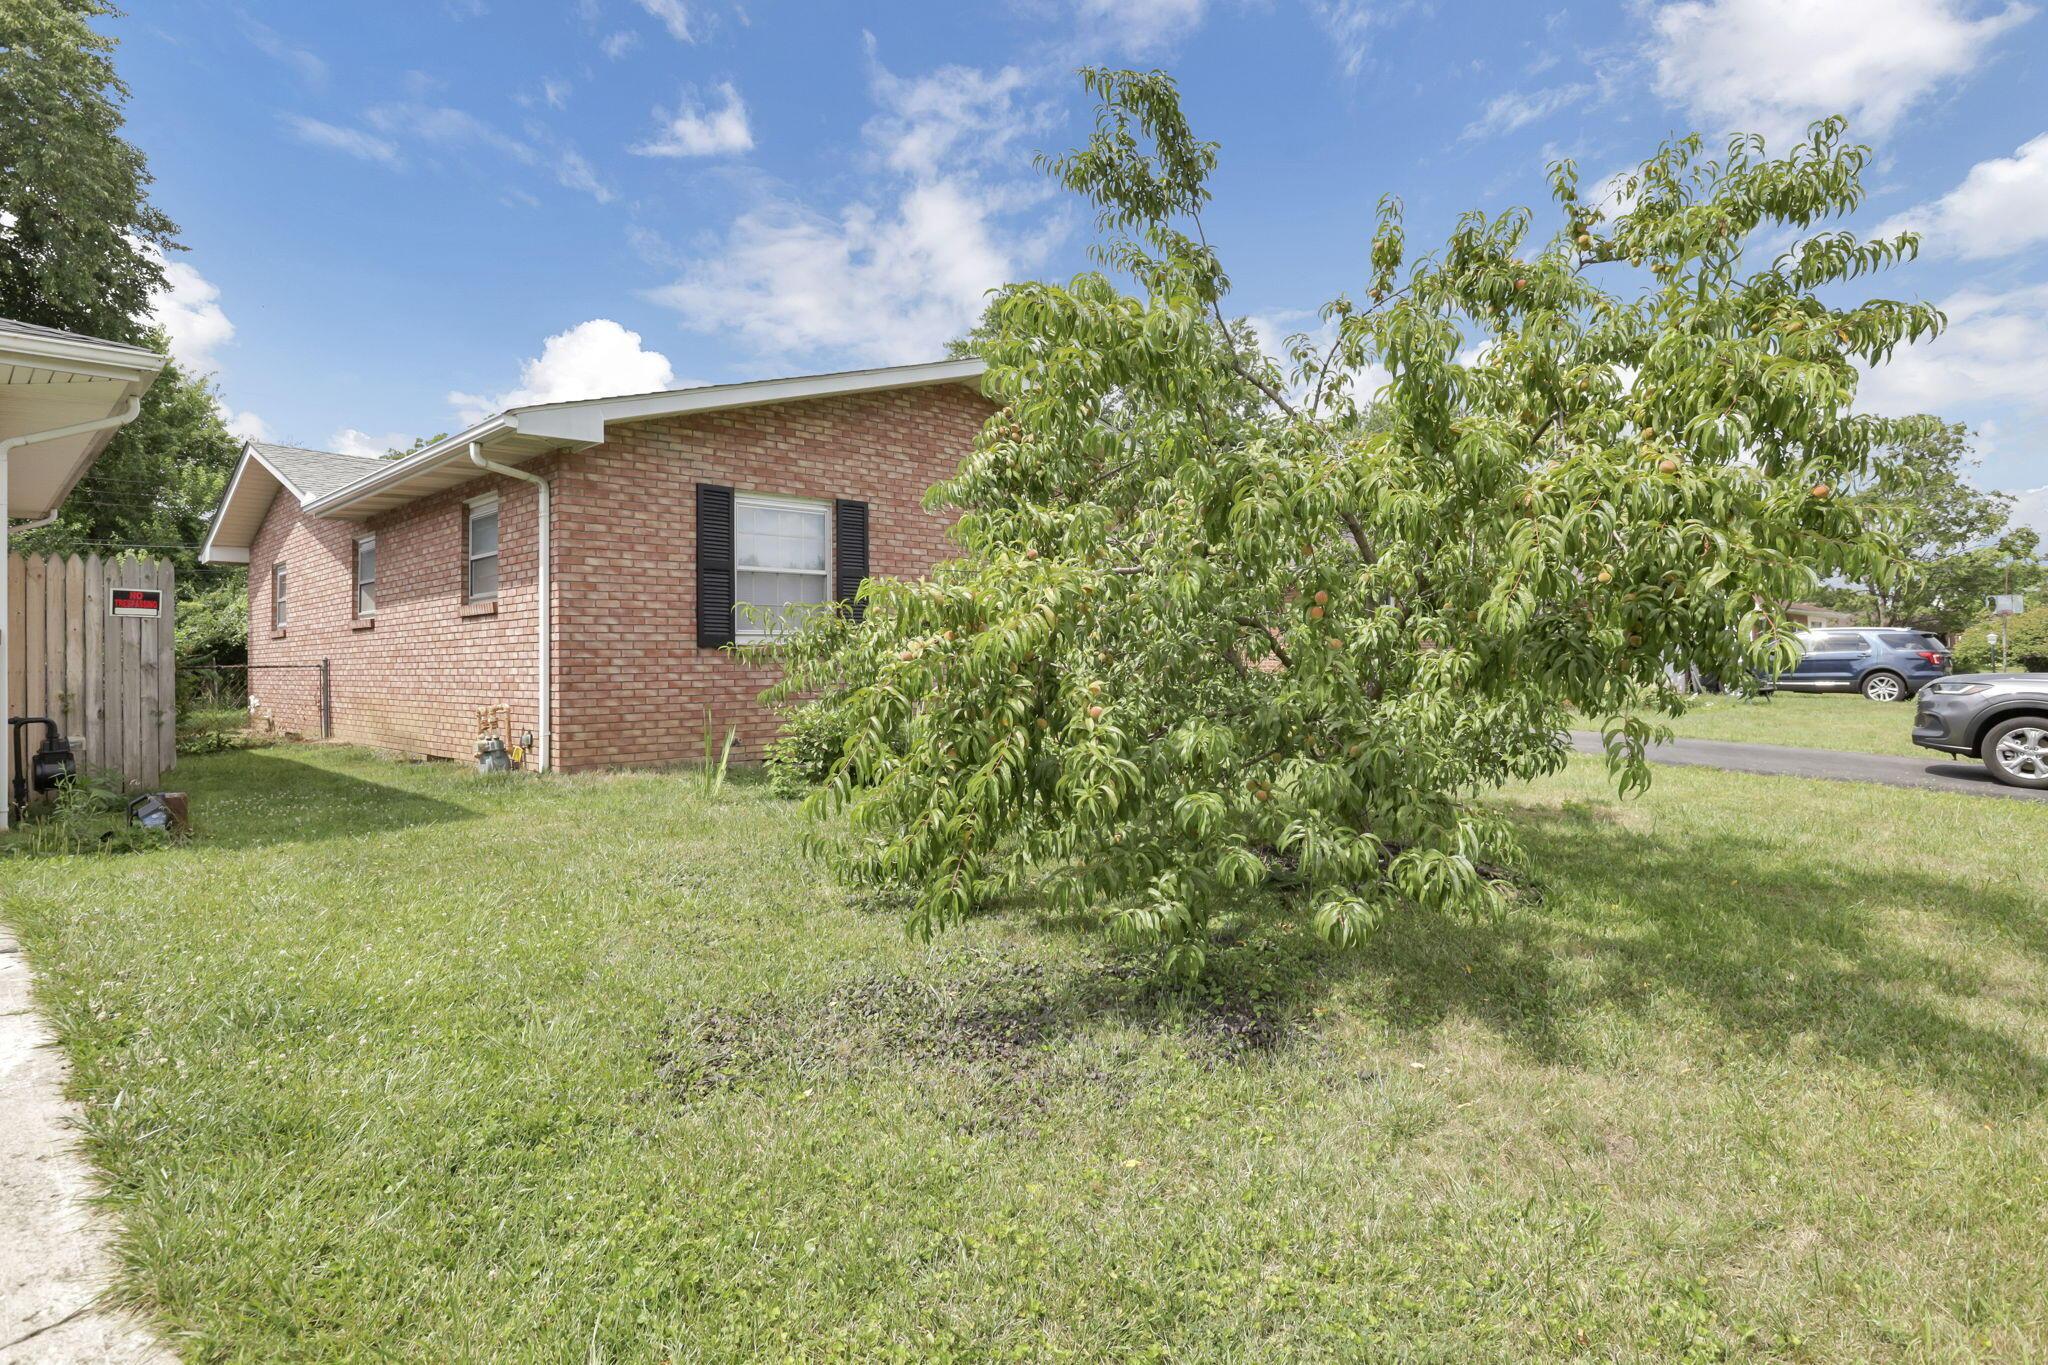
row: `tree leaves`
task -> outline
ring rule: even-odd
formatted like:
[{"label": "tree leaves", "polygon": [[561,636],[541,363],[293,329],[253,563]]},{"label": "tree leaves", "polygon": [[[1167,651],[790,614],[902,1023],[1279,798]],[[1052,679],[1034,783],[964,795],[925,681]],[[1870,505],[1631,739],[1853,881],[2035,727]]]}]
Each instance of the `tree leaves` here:
[{"label": "tree leaves", "polygon": [[1560,766],[1570,724],[1611,721],[1613,770],[1625,791],[1648,783],[1646,713],[1675,709],[1681,673],[1737,679],[1787,663],[1792,630],[1782,608],[1833,575],[1891,573],[1897,554],[1859,500],[1831,495],[1862,477],[1901,426],[1851,412],[1858,366],[1942,325],[1932,309],[1877,300],[1836,306],[1840,286],[1912,250],[1823,231],[1754,267],[1745,248],[1852,210],[1866,155],[1831,121],[1776,161],[1747,139],[1709,160],[1697,138],[1667,143],[1630,178],[1631,205],[1614,218],[1579,201],[1575,167],[1553,169],[1560,230],[1544,241],[1529,210],[1463,216],[1439,252],[1411,260],[1397,201],[1384,201],[1359,302],[1332,300],[1336,337],[1322,351],[1298,339],[1276,365],[1217,306],[1229,286],[1200,222],[1217,149],[1192,137],[1165,75],[1090,71],[1083,80],[1104,101],[1088,146],[1047,166],[1100,210],[1108,274],[999,290],[974,341],[1000,409],[931,505],[959,509],[958,556],[918,583],[871,583],[866,626],[822,621],[789,645],[785,696],[820,690],[857,717],[844,759],[816,805],[848,816],[838,865],[851,880],[901,882],[915,893],[912,927],[926,932],[1033,878],[1056,906],[1162,950],[1175,970],[1198,970],[1210,919],[1261,887],[1276,887],[1329,942],[1355,945],[1395,906],[1471,916],[1500,912],[1517,849],[1485,793]]}]

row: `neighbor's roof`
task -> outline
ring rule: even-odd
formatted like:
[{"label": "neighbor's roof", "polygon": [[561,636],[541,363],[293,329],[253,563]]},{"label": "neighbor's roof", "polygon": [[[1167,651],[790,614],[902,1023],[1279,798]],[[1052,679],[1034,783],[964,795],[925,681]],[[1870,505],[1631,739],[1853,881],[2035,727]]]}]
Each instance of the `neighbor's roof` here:
[{"label": "neighbor's roof", "polygon": [[[147,390],[166,358],[149,349],[0,317],[0,440],[111,418]],[[39,517],[57,508],[114,434],[110,428],[16,447],[10,458],[7,516]]]},{"label": "neighbor's roof", "polygon": [[358,481],[386,462],[379,458],[250,441],[245,446],[223,500],[213,519],[201,558],[207,563],[247,563],[250,545],[279,490],[289,492],[302,506]]},{"label": "neighbor's roof", "polygon": [[[607,425],[821,398],[952,384],[979,386],[986,363],[969,359],[680,389],[643,394],[513,407],[401,459],[372,461],[368,471],[345,485],[299,498],[310,514],[359,521],[480,476],[469,455],[472,445],[494,463],[519,464],[553,451],[585,449],[605,441]],[[232,484],[202,558],[209,562],[247,562],[248,549],[275,490],[262,497],[251,521],[248,509],[258,499],[254,494],[238,506]],[[299,452],[329,459],[347,459],[318,452]]]}]

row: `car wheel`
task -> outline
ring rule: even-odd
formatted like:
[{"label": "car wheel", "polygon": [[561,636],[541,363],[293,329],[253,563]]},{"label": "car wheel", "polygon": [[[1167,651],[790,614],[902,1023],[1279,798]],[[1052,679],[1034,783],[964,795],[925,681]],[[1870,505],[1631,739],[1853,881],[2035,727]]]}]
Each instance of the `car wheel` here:
[{"label": "car wheel", "polygon": [[1896,702],[1906,699],[1907,689],[1903,678],[1894,673],[1879,671],[1866,676],[1861,685],[1862,694],[1869,700],[1880,702]]},{"label": "car wheel", "polygon": [[1984,763],[1995,779],[2008,785],[2034,789],[2048,789],[2048,718],[2018,717],[1997,725],[1985,737],[1981,750]]}]

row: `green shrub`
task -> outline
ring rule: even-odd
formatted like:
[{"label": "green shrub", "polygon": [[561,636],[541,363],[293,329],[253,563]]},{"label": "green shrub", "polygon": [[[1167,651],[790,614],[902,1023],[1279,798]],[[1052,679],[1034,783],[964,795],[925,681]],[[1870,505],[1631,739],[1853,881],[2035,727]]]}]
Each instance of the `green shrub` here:
[{"label": "green shrub", "polygon": [[2048,603],[2013,617],[1987,618],[1971,626],[1958,640],[1953,653],[1953,669],[1957,673],[1999,671],[2001,667],[2001,645],[1992,643],[1988,637],[1994,632],[2009,639],[2003,665],[2013,671],[2048,672]]},{"label": "green shrub", "polygon": [[178,700],[181,711],[239,706],[247,700],[246,674],[248,609],[245,586],[239,578],[211,585],[177,603],[176,638]]},{"label": "green shrub", "polygon": [[823,783],[843,752],[850,734],[850,719],[845,708],[822,699],[805,702],[789,710],[779,735],[766,749],[765,760],[772,792],[789,800],[806,796],[811,788]]}]

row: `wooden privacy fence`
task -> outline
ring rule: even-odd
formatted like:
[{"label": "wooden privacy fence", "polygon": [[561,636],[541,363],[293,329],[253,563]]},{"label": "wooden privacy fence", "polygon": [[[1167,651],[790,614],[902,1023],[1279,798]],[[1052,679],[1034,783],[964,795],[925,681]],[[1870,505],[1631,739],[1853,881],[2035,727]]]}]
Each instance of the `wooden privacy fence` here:
[{"label": "wooden privacy fence", "polygon": [[[48,716],[72,742],[81,767],[120,774],[130,786],[152,788],[175,762],[176,702],[174,571],[168,562],[130,558],[102,559],[96,555],[85,559],[11,556],[8,579],[8,715]],[[155,593],[157,615],[148,617],[149,593]],[[28,735],[30,750],[42,741],[39,730]]]}]

